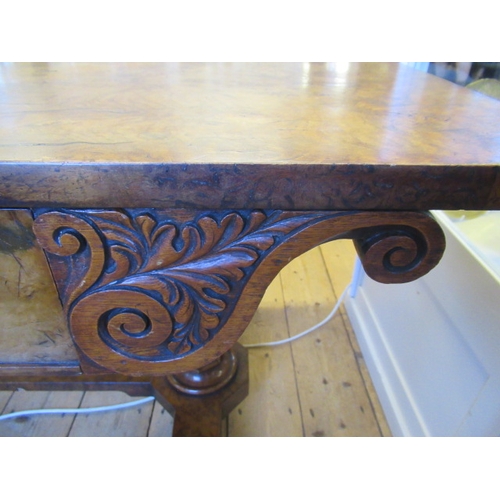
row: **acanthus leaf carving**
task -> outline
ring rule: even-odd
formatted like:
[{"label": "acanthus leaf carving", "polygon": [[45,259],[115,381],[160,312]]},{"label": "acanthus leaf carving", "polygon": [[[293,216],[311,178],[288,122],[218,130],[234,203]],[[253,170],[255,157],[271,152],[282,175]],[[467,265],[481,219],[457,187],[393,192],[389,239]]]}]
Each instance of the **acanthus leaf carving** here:
[{"label": "acanthus leaf carving", "polygon": [[[215,339],[228,321],[241,298],[244,288],[260,265],[270,254],[286,256],[277,248],[282,248],[298,234],[311,230],[311,238],[292,248],[296,255],[322,242],[340,237],[353,238],[366,269],[377,279],[387,282],[401,282],[415,279],[437,263],[444,247],[437,225],[429,216],[417,213],[395,218],[392,213],[330,212],[253,211],[249,210],[216,212],[141,210],[63,210],[37,211],[34,228],[38,240],[47,253],[75,341],[85,354],[98,363],[118,372],[159,374],[169,370],[166,365],[190,356]],[[275,274],[287,262],[282,256],[269,265]],[[267,273],[265,282],[256,287],[263,292],[274,275]],[[259,298],[248,301],[254,311]],[[218,345],[226,345],[223,338]]]},{"label": "acanthus leaf carving", "polygon": [[[59,285],[68,288],[62,298],[69,315],[73,333],[77,337],[89,335],[79,331],[79,316],[94,315],[99,338],[115,351],[139,359],[149,360],[174,358],[192,352],[211,339],[229,314],[246,280],[259,258],[283,237],[318,216],[311,214],[287,216],[280,212],[245,211],[203,215],[181,223],[157,211],[111,211],[107,210],[81,211],[60,210],[41,213],[36,219],[35,231],[59,276],[69,261],[61,262],[60,256],[75,260],[85,258],[82,253],[87,252],[85,275],[73,280],[71,276],[59,280]],[[129,334],[130,341],[117,342],[117,335],[111,335],[102,319],[122,317],[130,322],[140,322],[138,313],[145,304],[138,300],[139,296],[147,297],[146,303],[157,303],[162,313],[149,317],[152,324],[161,316],[157,329],[169,330],[162,341],[151,348],[148,338],[153,336],[153,329],[147,334]],[[54,236],[70,227],[72,239],[54,241]],[[120,338],[124,339],[127,334],[126,322],[119,329],[115,324],[114,331],[121,331]],[[114,305],[116,299],[120,304]]]}]

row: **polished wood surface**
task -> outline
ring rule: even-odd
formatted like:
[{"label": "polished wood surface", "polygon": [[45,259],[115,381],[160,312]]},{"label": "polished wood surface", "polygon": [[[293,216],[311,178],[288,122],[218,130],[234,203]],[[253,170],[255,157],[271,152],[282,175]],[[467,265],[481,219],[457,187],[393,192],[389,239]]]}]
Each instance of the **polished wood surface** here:
[{"label": "polished wood surface", "polygon": [[[445,247],[442,232],[430,216],[414,211],[436,209],[500,209],[500,104],[474,92],[396,64],[327,65],[323,64],[6,64],[1,66],[0,135],[0,207],[32,209],[36,242],[45,250],[83,371],[76,386],[90,377],[146,376],[164,380],[163,406],[173,405],[181,417],[174,427],[180,435],[217,435],[225,403],[219,402],[208,413],[205,429],[193,415],[204,405],[198,400],[227,392],[231,405],[241,401],[248,387],[246,362],[222,357],[243,333],[271,280],[291,259],[324,242],[340,238],[352,238],[367,274],[384,283],[410,282],[435,267]],[[194,379],[200,388],[211,381],[209,396],[189,396]],[[34,390],[38,383],[34,378],[14,382]],[[164,397],[176,383],[182,386],[183,397],[177,390]]]},{"label": "polished wood surface", "polygon": [[197,211],[176,209],[150,210],[64,210],[35,211],[34,231],[41,246],[46,252],[75,344],[88,358],[107,370],[128,375],[162,375],[199,369],[223,355],[241,336],[254,314],[267,287],[280,270],[295,257],[324,242],[342,238],[353,239],[362,263],[369,276],[382,283],[401,283],[415,280],[435,267],[443,254],[445,243],[441,228],[428,214],[415,212],[315,211]]},{"label": "polished wood surface", "polygon": [[[246,349],[236,343],[232,351],[234,359],[239,361],[234,364],[235,369],[231,376],[231,384],[226,380],[224,385],[216,387],[214,391],[205,391],[202,397],[193,397],[188,393],[179,390],[179,384],[173,384],[164,377],[153,378],[149,377],[127,377],[116,374],[82,375],[62,376],[4,377],[0,378],[0,391],[23,389],[27,390],[42,391],[46,390],[55,391],[121,391],[133,396],[154,396],[169,412],[174,418],[173,437],[217,437],[222,435],[222,422],[236,406],[240,404],[248,394],[248,355]],[[181,386],[186,381],[180,381]]]},{"label": "polished wood surface", "polygon": [[[277,347],[249,349],[250,389],[248,397],[229,415],[227,435],[231,437],[250,436],[274,437],[283,436],[389,436],[389,430],[344,308],[334,318],[319,329],[297,341]],[[341,240],[322,245],[293,260],[270,285],[256,314],[241,340],[243,344],[278,340],[294,335],[320,321],[324,318],[351,279],[355,251],[351,241]],[[46,415],[0,421],[0,436],[172,436],[173,419],[157,401],[126,410],[79,415]],[[30,391],[0,392],[0,414],[27,409],[44,408],[73,408],[116,404],[134,399],[126,394],[106,390],[85,392],[73,391],[34,392]]]},{"label": "polished wood surface", "polygon": [[79,372],[79,361],[67,325],[52,276],[43,251],[38,244],[32,229],[33,221],[30,210],[0,210],[0,374],[24,374],[44,372],[63,373]]},{"label": "polished wood surface", "polygon": [[439,208],[500,209],[500,103],[441,79],[395,64],[37,64],[5,64],[1,65],[0,142],[0,204],[4,206],[143,207],[326,209],[426,209]]}]

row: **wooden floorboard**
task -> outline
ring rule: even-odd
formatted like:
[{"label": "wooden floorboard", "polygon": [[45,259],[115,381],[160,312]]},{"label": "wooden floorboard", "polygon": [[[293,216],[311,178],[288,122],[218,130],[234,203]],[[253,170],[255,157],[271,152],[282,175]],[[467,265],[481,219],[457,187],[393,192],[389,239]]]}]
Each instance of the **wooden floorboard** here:
[{"label": "wooden floorboard", "polygon": [[[43,437],[63,437],[67,436],[75,418],[75,414],[47,414],[49,415],[27,416],[22,416],[6,420],[0,422],[0,436],[5,437],[9,436],[12,437],[32,436]],[[35,392],[20,390],[14,392],[3,412],[5,414],[26,410],[64,408],[78,408],[83,397],[83,393],[79,391],[39,391]]]},{"label": "wooden floorboard", "polygon": [[[250,380],[250,394],[229,416],[229,436],[303,436],[303,430],[300,406],[290,344],[274,347],[249,348]],[[281,280],[279,275],[269,287],[254,318],[239,342],[245,345],[280,340],[288,337],[287,319],[285,314]]]},{"label": "wooden floorboard", "polygon": [[0,391],[0,414],[3,412],[8,402],[14,393],[11,391]]},{"label": "wooden floorboard", "polygon": [[[147,435],[153,409],[153,400],[143,405],[133,407],[116,411],[108,411],[100,413],[80,414],[76,417],[68,437],[98,437],[102,436],[117,437],[142,437]],[[121,392],[109,391],[111,392],[86,392],[80,407],[85,408],[119,404],[143,398],[132,398]]]},{"label": "wooden floorboard", "polygon": [[157,401],[155,401],[147,434],[148,437],[171,437],[173,429],[173,419],[171,415],[167,412],[165,408],[160,405]]},{"label": "wooden floorboard", "polygon": [[[341,317],[337,314],[330,322],[308,335],[292,343],[292,350],[302,410],[302,416],[306,436],[379,436],[374,416],[371,412],[368,397]],[[291,335],[301,332],[322,321],[337,302],[324,266],[320,250],[315,248],[304,258],[295,260],[283,270],[282,278],[288,322]]]},{"label": "wooden floorboard", "polygon": [[[249,350],[250,372],[250,394],[229,416],[223,427],[229,437],[246,436],[298,436],[391,436],[389,429],[347,315],[343,306],[333,320],[304,338],[276,347],[253,348]],[[246,344],[284,339],[314,325],[326,316],[351,279],[355,256],[351,241],[336,241],[313,250],[291,262],[270,285],[255,316],[240,342]],[[173,419],[156,401],[139,406],[112,412],[78,415],[36,416],[0,421],[0,436],[68,436],[72,437],[109,436],[133,436],[168,437],[172,434]],[[0,391],[0,413],[6,413],[32,408],[81,407],[108,405],[139,399],[116,392],[50,392]]]},{"label": "wooden floorboard", "polygon": [[[337,299],[344,291],[351,281],[356,259],[356,254],[351,240],[339,240],[322,245],[320,248],[325,266]],[[392,435],[390,430],[367,368],[353,329],[344,306],[342,306],[339,312],[342,318],[343,324],[348,336],[355,359],[369,398],[370,404],[378,426],[381,435],[387,437]]]}]

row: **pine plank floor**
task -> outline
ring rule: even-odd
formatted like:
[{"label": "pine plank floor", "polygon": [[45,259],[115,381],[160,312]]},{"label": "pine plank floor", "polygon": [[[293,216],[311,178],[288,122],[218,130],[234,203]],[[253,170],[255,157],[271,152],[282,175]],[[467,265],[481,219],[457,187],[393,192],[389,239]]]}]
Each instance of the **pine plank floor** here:
[{"label": "pine plank floor", "polygon": [[[226,436],[280,437],[391,436],[390,432],[347,315],[342,306],[335,317],[325,325],[306,336],[281,346],[249,349],[250,373],[250,394],[229,416],[225,425]],[[291,262],[270,285],[253,320],[240,340],[243,345],[282,339],[295,335],[321,321],[330,311],[350,280],[356,253],[351,242],[342,240],[319,246]],[[137,437],[166,437],[171,435],[173,422],[169,414],[156,402],[151,402],[124,410],[100,413],[28,416],[0,421],[0,436]],[[0,413],[38,408],[79,408],[115,404],[136,399],[119,392],[0,392]]]}]

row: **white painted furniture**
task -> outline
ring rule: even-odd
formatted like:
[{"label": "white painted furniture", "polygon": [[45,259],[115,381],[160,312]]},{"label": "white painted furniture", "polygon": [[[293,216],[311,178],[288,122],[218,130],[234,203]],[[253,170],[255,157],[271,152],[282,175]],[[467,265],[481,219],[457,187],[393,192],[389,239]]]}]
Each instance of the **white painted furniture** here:
[{"label": "white painted furniture", "polygon": [[440,264],[426,276],[414,282],[401,285],[384,285],[374,282],[359,269],[359,279],[355,278],[352,292],[345,304],[392,431],[395,436],[499,436],[500,430],[500,212],[472,213],[448,213],[437,211],[433,213],[442,226],[447,240],[447,248]]}]

